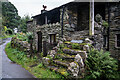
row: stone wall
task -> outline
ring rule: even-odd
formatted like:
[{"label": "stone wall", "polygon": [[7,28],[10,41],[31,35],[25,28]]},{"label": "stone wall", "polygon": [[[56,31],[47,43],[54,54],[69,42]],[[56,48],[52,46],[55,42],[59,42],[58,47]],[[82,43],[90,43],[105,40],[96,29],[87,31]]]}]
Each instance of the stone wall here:
[{"label": "stone wall", "polygon": [[33,32],[33,21],[29,21],[28,23],[27,21],[27,31],[29,32]]},{"label": "stone wall", "polygon": [[29,53],[30,49],[30,44],[26,41],[22,41],[18,39],[15,37],[14,36],[11,40],[11,44],[12,48],[16,48],[20,50],[21,51],[23,51]]},{"label": "stone wall", "polygon": [[[62,29],[61,23],[62,25],[62,20],[63,8],[60,9],[60,23],[49,24],[41,25],[43,26],[38,25],[37,24],[35,28],[34,26],[35,30],[34,28],[35,31],[34,36],[34,42],[36,46],[36,50],[37,49],[38,39],[37,32],[41,31],[42,33],[42,41],[45,41],[49,43],[50,42],[50,38],[49,34],[52,33],[56,34],[56,42],[62,41],[64,40],[68,41],[75,40],[79,40],[85,38],[83,39],[87,38],[91,38],[91,36],[89,36],[89,30],[87,29],[84,30],[84,29],[81,31],[76,31],[75,29],[77,26],[78,15],[77,12],[77,7],[75,4],[72,9],[70,6],[66,7],[65,7],[64,11],[63,26],[63,38],[60,36],[62,36],[62,32],[61,27]],[[103,43],[102,29],[103,31],[101,24],[95,23],[95,34],[94,38],[96,38],[92,40],[94,40],[96,45],[95,46],[99,48],[100,49],[101,49],[103,44],[100,43]],[[98,44],[99,42],[99,46]]]},{"label": "stone wall", "polygon": [[60,39],[61,31],[61,27],[60,23],[56,23],[54,24],[46,24],[41,26],[37,25],[36,29],[36,33],[37,32],[41,31],[42,33],[42,35],[43,39],[41,40],[45,41],[50,42],[50,38],[49,34],[51,33],[55,33],[56,35],[56,40],[58,41]]},{"label": "stone wall", "polygon": [[[33,25],[36,26],[34,30],[35,30],[34,33],[34,43],[36,47],[37,50],[38,39],[37,32],[41,31],[42,33],[42,41],[50,42],[50,38],[49,33],[55,33],[56,35],[56,41],[58,42],[62,40],[62,41],[64,40],[68,41],[75,40],[79,40],[85,38],[83,39],[87,38],[91,38],[89,39],[93,40],[94,44],[95,47],[100,50],[101,49],[103,48],[103,29],[104,27],[102,25],[102,21],[101,23],[97,22],[95,22],[95,35],[93,36],[89,36],[88,19],[89,21],[88,17],[88,13],[90,13],[86,11],[88,8],[88,6],[85,7],[85,9],[82,9],[79,4],[75,5],[69,5],[65,7],[61,8],[60,9],[60,23],[49,24],[45,24],[41,26],[39,25]],[[62,17],[63,11],[64,9],[63,26],[63,38],[61,37],[62,35],[62,29],[61,31],[62,27],[61,25],[62,23]],[[77,18],[81,18],[82,16],[83,21],[81,23],[83,22],[84,23],[80,25],[84,25],[82,26],[81,26],[77,24],[81,21]],[[82,29],[80,30],[78,30],[77,32],[76,27],[80,26],[78,27]],[[84,4],[83,6],[87,5],[88,4]],[[85,28],[82,28],[83,27]]]},{"label": "stone wall", "polygon": [[[63,21],[63,37],[65,38],[69,36],[70,38],[72,33],[73,35],[73,31],[74,33],[76,26],[77,28],[77,6],[75,5],[71,6],[73,7],[69,6],[65,7],[64,11],[64,15],[63,16],[64,16]],[[61,8],[60,11],[60,22],[62,25],[62,16],[63,12],[63,8]]]},{"label": "stone wall", "polygon": [[115,46],[116,42],[116,34],[120,34],[120,5],[118,2],[117,4],[113,4],[110,8],[110,34],[109,38],[110,36],[109,43],[109,50],[111,53],[111,55],[115,58],[120,60],[120,48],[118,48]]},{"label": "stone wall", "polygon": [[[58,42],[59,40],[61,40],[61,26],[60,23],[57,22],[57,23],[54,23],[54,24],[45,24],[45,25],[42,25],[42,26],[36,25],[35,29],[34,29],[35,31],[34,31],[34,42],[33,45],[35,46],[36,50],[38,49],[37,47],[38,47],[38,35],[37,32],[39,32],[40,31],[42,33],[42,42],[44,41],[46,41],[47,46],[49,45],[50,42],[50,35],[49,34],[53,33],[56,34],[56,42]],[[43,44],[43,43],[42,43]],[[43,45],[42,46],[43,46]],[[48,49],[49,49],[49,48]]]}]

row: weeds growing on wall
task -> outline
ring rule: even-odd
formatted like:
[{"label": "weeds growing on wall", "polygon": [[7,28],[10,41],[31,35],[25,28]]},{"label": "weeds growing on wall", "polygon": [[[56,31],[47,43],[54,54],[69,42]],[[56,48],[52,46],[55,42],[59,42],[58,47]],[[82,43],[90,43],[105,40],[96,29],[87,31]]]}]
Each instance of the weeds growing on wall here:
[{"label": "weeds growing on wall", "polygon": [[17,33],[17,35],[16,35],[19,40],[26,41],[30,42],[30,41],[33,37],[33,33],[30,32],[26,33],[27,34],[20,32],[22,33]]}]

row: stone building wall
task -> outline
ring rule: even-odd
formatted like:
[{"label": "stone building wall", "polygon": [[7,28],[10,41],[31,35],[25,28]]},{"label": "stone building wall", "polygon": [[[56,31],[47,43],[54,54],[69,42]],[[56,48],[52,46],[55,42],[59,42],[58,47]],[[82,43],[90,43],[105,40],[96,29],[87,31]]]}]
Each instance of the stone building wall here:
[{"label": "stone building wall", "polygon": [[[61,37],[62,35],[62,30],[61,30],[62,28],[61,23],[62,25],[62,20],[63,8],[60,9],[60,23],[49,24],[41,25],[43,26],[38,25],[34,25],[37,27],[35,28],[34,26],[35,30],[34,28],[35,31],[34,36],[35,34],[34,40],[36,47],[37,50],[38,39],[37,32],[41,31],[42,33],[42,41],[50,42],[50,38],[49,33],[55,33],[56,35],[56,42],[57,42],[64,39],[64,40],[68,41],[75,40],[79,40],[85,38],[83,39],[88,38],[92,38],[89,35],[89,29],[85,29],[85,31],[83,28],[82,32],[80,29],[80,31],[76,31],[75,29],[78,25],[78,9],[77,11],[78,7],[77,9],[78,6],[74,5],[73,7],[72,5],[72,9],[70,6],[65,7],[64,11],[63,24],[63,38]],[[101,44],[103,41],[102,31],[101,30],[102,26],[96,23],[97,24],[95,30],[95,36],[94,36],[96,40],[94,40],[96,45],[95,44],[96,48],[100,47],[101,50],[103,44]]]},{"label": "stone building wall", "polygon": [[115,58],[119,59],[120,61],[120,48],[117,48],[116,45],[116,34],[120,34],[120,4],[118,3],[115,4],[110,7],[110,34],[109,38],[110,36],[109,43],[109,51],[110,51],[112,56]]},{"label": "stone building wall", "polygon": [[27,21],[27,31],[29,32],[33,32],[33,21],[29,21],[28,23]]},{"label": "stone building wall", "polygon": [[[63,22],[63,36],[64,38],[69,37],[71,37],[71,33],[72,35],[75,30],[75,27],[77,27],[77,15],[75,7],[73,7],[73,11],[68,9],[70,8],[69,7],[65,7],[64,13],[63,17],[64,15]],[[60,22],[62,25],[62,18],[63,10],[61,7],[60,11],[61,15],[60,13]]]},{"label": "stone building wall", "polygon": [[36,29],[36,33],[37,32],[41,31],[42,33],[42,35],[43,39],[41,40],[45,41],[50,42],[50,38],[49,34],[51,33],[55,33],[56,35],[56,40],[58,41],[60,39],[61,31],[61,27],[60,23],[56,23],[54,24],[46,24],[41,26],[37,25]]},{"label": "stone building wall", "polygon": [[15,37],[14,36],[11,40],[11,44],[12,48],[16,48],[20,50],[21,51],[23,51],[29,53],[30,51],[30,44],[26,41],[22,41],[18,39]]}]

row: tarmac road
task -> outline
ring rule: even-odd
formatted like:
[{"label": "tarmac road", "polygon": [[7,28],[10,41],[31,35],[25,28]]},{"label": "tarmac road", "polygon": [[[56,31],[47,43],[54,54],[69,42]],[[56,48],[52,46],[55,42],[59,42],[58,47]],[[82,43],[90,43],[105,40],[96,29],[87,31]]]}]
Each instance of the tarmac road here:
[{"label": "tarmac road", "polygon": [[1,45],[0,46],[0,75],[1,73],[2,71],[2,75],[1,74],[0,77],[2,76],[3,79],[4,78],[34,78],[34,76],[32,75],[26,70],[19,65],[14,63],[9,59],[5,53],[4,48],[5,50],[5,45],[9,42],[10,42],[11,39],[10,38],[6,40],[5,39],[5,43]]}]

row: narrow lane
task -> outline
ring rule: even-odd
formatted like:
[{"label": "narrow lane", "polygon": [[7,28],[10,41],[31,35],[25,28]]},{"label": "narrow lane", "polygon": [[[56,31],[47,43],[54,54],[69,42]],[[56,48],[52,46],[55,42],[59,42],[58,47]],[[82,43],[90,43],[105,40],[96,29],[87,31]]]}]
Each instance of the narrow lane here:
[{"label": "narrow lane", "polygon": [[[9,42],[10,42],[11,39],[7,39],[4,44],[0,45],[0,56],[3,56],[2,57],[2,66],[0,65],[2,68],[2,78],[34,78],[33,75],[32,75],[26,70],[19,65],[14,63],[12,63],[12,62],[7,56],[5,53],[4,48],[5,50],[5,45]],[[1,54],[2,54],[3,55],[1,55]],[[1,68],[0,67],[0,69],[1,69]]]}]

